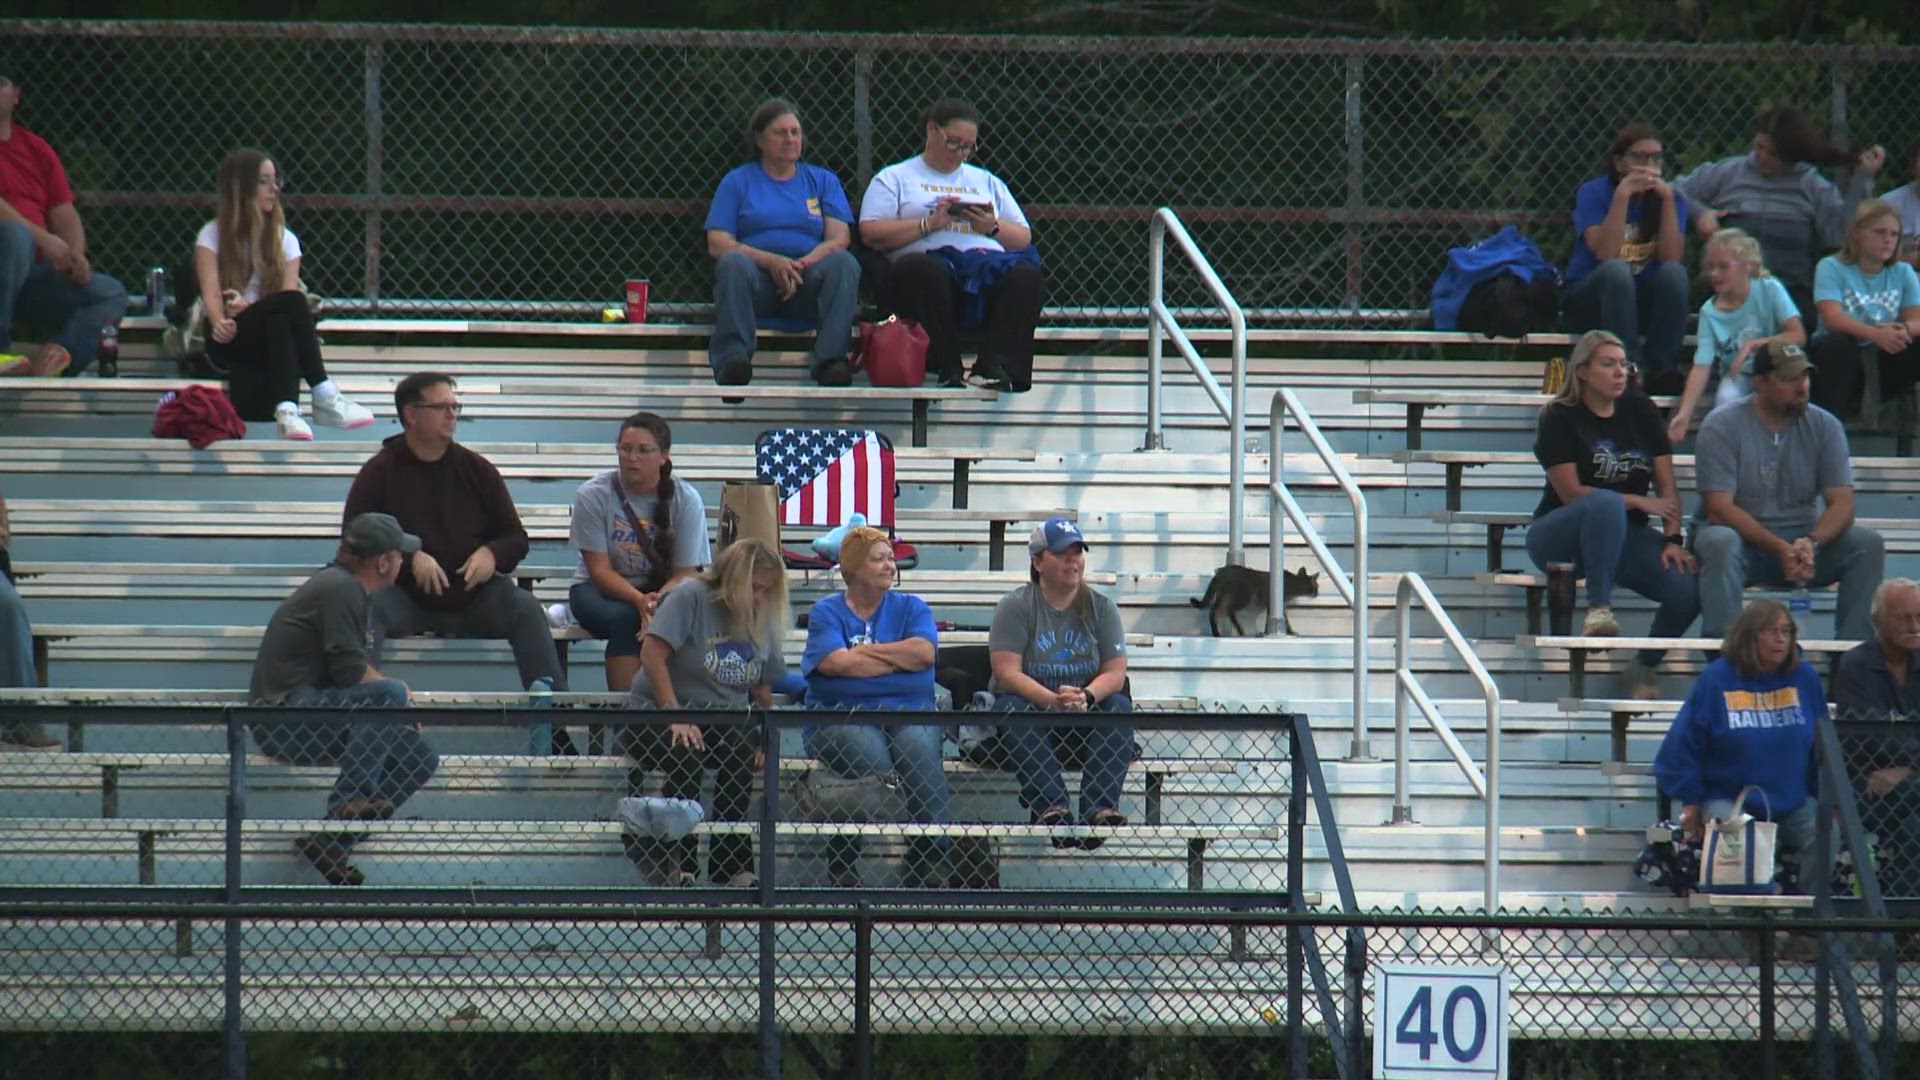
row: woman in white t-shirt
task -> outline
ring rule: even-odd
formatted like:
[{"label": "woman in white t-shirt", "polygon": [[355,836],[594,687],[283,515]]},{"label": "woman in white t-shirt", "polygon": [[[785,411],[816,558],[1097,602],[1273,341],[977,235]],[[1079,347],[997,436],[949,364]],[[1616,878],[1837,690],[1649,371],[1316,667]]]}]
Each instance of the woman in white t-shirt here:
[{"label": "woman in white t-shirt", "polygon": [[[1034,332],[1045,297],[1045,284],[1029,224],[1002,179],[970,163],[979,146],[979,115],[967,102],[947,98],[932,105],[923,117],[925,144],[921,154],[881,169],[872,179],[861,206],[859,225],[861,240],[890,260],[879,290],[882,306],[920,323],[928,334],[928,369],[946,386],[972,385],[1019,392],[1030,388]],[[962,328],[984,328],[987,340],[970,373],[963,381],[958,334]]]},{"label": "woman in white t-shirt", "polygon": [[228,154],[217,171],[218,215],[199,230],[194,253],[196,278],[209,326],[208,358],[227,372],[227,392],[240,419],[252,422],[276,421],[284,439],[311,441],[312,430],[299,414],[297,396],[302,377],[312,388],[313,421],[326,426],[351,429],[371,425],[374,417],[366,408],[348,399],[326,374],[308,300],[298,286],[303,251],[296,235],[286,228],[280,193],[283,181],[274,162],[261,150],[241,149]]}]

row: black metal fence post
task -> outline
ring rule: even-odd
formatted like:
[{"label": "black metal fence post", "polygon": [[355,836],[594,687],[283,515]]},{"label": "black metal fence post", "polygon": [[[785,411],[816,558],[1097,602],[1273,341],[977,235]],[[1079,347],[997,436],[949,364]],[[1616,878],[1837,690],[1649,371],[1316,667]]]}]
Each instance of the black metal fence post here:
[{"label": "black metal fence post", "polygon": [[1770,909],[1762,908],[1760,912],[1761,924],[1758,947],[1759,977],[1759,1020],[1761,1051],[1761,1080],[1775,1080],[1777,1073],[1775,967],[1776,958],[1775,939],[1775,913]]},{"label": "black metal fence post", "polygon": [[[764,909],[773,906],[776,870],[775,847],[779,797],[779,728],[768,716],[760,713],[763,762],[762,790],[763,794],[759,825],[758,847],[760,871],[758,886],[759,902]],[[762,1076],[768,1080],[779,1080],[782,1074],[782,1045],[777,1013],[776,922],[770,918],[761,918],[758,929],[759,1011],[758,1020]]]},{"label": "black metal fence post", "polygon": [[[232,906],[240,902],[244,871],[242,859],[241,830],[246,814],[246,734],[244,726],[230,707],[221,711],[225,722],[229,769],[226,797],[225,850],[225,901]],[[241,920],[233,915],[224,920],[224,1029],[227,1075],[230,1080],[245,1080],[247,1073],[247,1048],[242,1007],[242,979]]]},{"label": "black metal fence post", "polygon": [[[1302,737],[1299,723],[1290,726],[1290,784],[1287,825],[1287,867],[1288,909],[1296,913],[1304,910],[1304,833],[1307,800],[1310,783],[1305,757],[1299,748]],[[1289,1076],[1306,1077],[1309,1059],[1308,1035],[1305,1027],[1303,972],[1305,941],[1301,922],[1289,922],[1286,934],[1287,1017],[1289,1045]]]},{"label": "black metal fence post", "polygon": [[854,925],[855,941],[853,1076],[858,1080],[869,1080],[872,1076],[873,1054],[871,1017],[873,921],[868,901],[862,900],[857,903]]}]

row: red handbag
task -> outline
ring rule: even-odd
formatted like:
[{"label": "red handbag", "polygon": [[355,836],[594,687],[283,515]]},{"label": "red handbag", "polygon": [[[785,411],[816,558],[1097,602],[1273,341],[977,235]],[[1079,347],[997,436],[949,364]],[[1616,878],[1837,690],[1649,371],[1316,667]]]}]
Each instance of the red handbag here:
[{"label": "red handbag", "polygon": [[852,371],[866,371],[871,385],[878,387],[921,387],[925,380],[929,339],[924,329],[917,323],[891,316],[881,323],[861,323],[860,346],[851,363]]}]

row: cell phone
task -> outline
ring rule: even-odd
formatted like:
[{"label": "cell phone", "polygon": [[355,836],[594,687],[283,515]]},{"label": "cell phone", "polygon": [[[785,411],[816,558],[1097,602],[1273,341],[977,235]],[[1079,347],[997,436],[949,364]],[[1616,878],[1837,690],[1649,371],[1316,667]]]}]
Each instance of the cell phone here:
[{"label": "cell phone", "polygon": [[963,216],[966,210],[971,209],[986,210],[991,211],[992,203],[975,203],[959,202],[948,204],[947,212],[949,216],[956,217]]}]

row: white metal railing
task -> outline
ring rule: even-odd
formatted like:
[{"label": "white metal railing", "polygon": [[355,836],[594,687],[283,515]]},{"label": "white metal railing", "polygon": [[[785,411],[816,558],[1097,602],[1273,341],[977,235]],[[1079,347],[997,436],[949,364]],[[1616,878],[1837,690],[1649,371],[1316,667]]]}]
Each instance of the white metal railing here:
[{"label": "white metal railing", "polygon": [[[1499,909],[1499,848],[1500,698],[1491,676],[1419,574],[1402,574],[1396,592],[1394,681],[1395,687],[1394,824],[1413,822],[1409,788],[1409,699],[1419,708],[1431,730],[1438,736],[1485,805],[1485,868],[1484,907],[1489,914]],[[1480,684],[1486,706],[1486,750],[1484,771],[1472,761],[1412,671],[1409,656],[1411,602],[1416,596],[1435,620],[1444,638]]]},{"label": "white metal railing", "polygon": [[[1228,420],[1230,436],[1230,487],[1228,563],[1244,563],[1244,501],[1246,316],[1170,207],[1162,207],[1155,211],[1150,228],[1148,300],[1148,425],[1144,450],[1164,449],[1162,409],[1162,335],[1170,337],[1221,414]],[[1163,300],[1165,242],[1170,234],[1227,316],[1231,331],[1232,371],[1230,385],[1224,392],[1193,344]]]},{"label": "white metal railing", "polygon": [[[1368,649],[1369,626],[1368,508],[1364,495],[1294,392],[1284,387],[1274,394],[1269,408],[1270,464],[1268,491],[1270,591],[1266,632],[1270,635],[1283,630],[1284,553],[1283,549],[1284,521],[1291,520],[1352,612],[1353,684],[1353,728],[1350,756],[1356,760],[1368,757],[1366,709],[1369,674]],[[1347,497],[1353,512],[1353,572],[1349,578],[1283,481],[1283,437],[1285,416],[1291,412],[1300,430]]]}]

